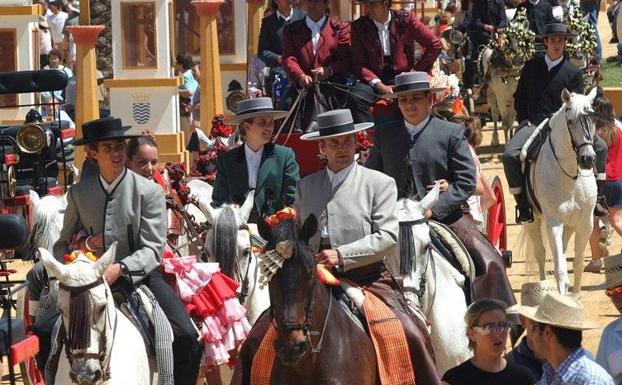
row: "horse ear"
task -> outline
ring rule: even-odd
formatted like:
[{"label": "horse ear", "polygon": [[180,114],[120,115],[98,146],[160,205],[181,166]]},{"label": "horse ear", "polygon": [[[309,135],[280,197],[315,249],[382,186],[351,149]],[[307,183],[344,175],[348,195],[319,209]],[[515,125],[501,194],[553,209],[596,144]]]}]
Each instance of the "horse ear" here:
[{"label": "horse ear", "polygon": [[562,90],[561,97],[563,102],[567,104],[568,103],[571,101],[572,97],[571,93],[569,92],[567,88],[565,88]]},{"label": "horse ear", "polygon": [[437,181],[434,186],[425,196],[420,202],[420,206],[422,207],[424,211],[431,207],[439,198],[440,192],[440,182]]},{"label": "horse ear", "polygon": [[598,87],[593,87],[590,91],[587,96],[591,103],[595,99],[598,93]]},{"label": "horse ear", "polygon": [[265,240],[268,241],[270,237],[271,233],[271,229],[270,227],[263,218],[260,218],[257,224],[258,231],[260,236]]},{"label": "horse ear", "polygon": [[254,204],[254,190],[250,190],[246,197],[244,202],[240,209],[242,217],[247,221],[248,221],[252,209]]},{"label": "horse ear", "polygon": [[110,264],[114,261],[116,254],[116,250],[118,242],[116,240],[108,249],[95,263],[95,268],[97,276],[99,277],[103,276],[106,270]]},{"label": "horse ear", "polygon": [[39,255],[42,261],[45,268],[50,276],[54,277],[60,280],[64,274],[66,270],[66,266],[54,258],[54,257],[49,251],[44,248],[39,247],[38,250]]},{"label": "horse ear", "polygon": [[300,230],[299,235],[301,239],[304,243],[308,243],[311,237],[312,237],[316,234],[318,227],[318,222],[316,217],[314,214],[310,214],[305,221],[302,226]]},{"label": "horse ear", "polygon": [[218,215],[218,209],[212,208],[211,201],[196,195],[192,197],[197,203],[199,208],[205,215],[208,223],[213,224]]}]

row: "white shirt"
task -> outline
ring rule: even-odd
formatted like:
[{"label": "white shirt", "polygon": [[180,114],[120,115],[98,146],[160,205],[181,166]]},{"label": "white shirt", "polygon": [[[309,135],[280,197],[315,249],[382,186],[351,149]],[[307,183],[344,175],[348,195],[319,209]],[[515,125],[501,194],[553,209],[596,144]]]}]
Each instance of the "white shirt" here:
[{"label": "white shirt", "polygon": [[559,64],[560,64],[563,59],[563,55],[559,58],[555,60],[550,59],[547,54],[546,56],[545,54],[545,61],[547,65],[549,71],[554,67]]},{"label": "white shirt", "polygon": [[404,121],[405,125],[411,136],[411,137],[423,130],[423,129],[427,124],[430,119],[429,115],[419,123],[420,124],[414,125],[405,120]]},{"label": "white shirt", "polygon": [[117,186],[121,181],[127,172],[125,168],[115,179],[110,183],[107,182],[101,174],[99,174],[100,181],[103,187],[107,194],[110,194]]},{"label": "white shirt", "polygon": [[248,182],[249,188],[253,189],[256,188],[259,168],[263,152],[263,146],[259,151],[255,152],[249,147],[245,143],[244,148],[246,159],[248,174]]},{"label": "white shirt", "polygon": [[[331,182],[333,192],[344,182],[355,165],[355,160],[350,165],[339,171],[335,173],[327,167],[326,169],[329,179]],[[327,219],[320,231],[321,231],[321,238],[328,238],[329,235],[328,230],[328,222]]]},{"label": "white shirt", "polygon": [[537,5],[539,2],[539,0],[529,0],[530,3],[534,5]]},{"label": "white shirt", "polygon": [[313,53],[316,54],[320,36],[321,29],[326,19],[326,14],[317,22],[315,22],[307,16],[305,17],[306,24],[311,31],[312,40],[313,48]]},{"label": "white shirt", "polygon": [[390,56],[391,54],[389,26],[391,19],[391,12],[389,12],[387,21],[383,23],[378,22],[374,19],[373,21],[377,28],[380,41],[384,56]]},{"label": "white shirt", "polygon": [[63,36],[62,32],[66,21],[68,17],[67,13],[62,11],[56,14],[53,13],[47,16],[47,20],[50,28],[49,28],[52,38],[54,45],[60,44],[63,40]]},{"label": "white shirt", "polygon": [[290,20],[292,13],[293,15],[293,10],[290,10],[290,12],[289,16],[286,16],[281,13],[277,10],[276,12],[277,16],[277,18],[282,19],[286,22]]},{"label": "white shirt", "polygon": [[47,55],[52,48],[52,40],[50,30],[38,29],[40,46],[40,55]]}]

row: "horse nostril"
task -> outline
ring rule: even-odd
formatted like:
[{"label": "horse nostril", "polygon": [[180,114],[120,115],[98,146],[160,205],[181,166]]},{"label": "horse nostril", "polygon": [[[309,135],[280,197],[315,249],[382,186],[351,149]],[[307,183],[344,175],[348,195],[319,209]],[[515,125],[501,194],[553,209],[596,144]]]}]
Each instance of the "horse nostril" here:
[{"label": "horse nostril", "polygon": [[94,382],[99,380],[102,376],[102,371],[98,369],[98,370],[95,371],[94,376]]}]

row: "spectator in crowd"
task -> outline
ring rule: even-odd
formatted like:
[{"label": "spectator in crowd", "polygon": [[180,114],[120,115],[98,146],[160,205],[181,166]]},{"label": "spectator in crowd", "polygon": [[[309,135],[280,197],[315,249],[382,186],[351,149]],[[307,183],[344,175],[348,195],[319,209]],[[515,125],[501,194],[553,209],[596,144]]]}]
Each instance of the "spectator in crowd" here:
[{"label": "spectator in crowd", "polygon": [[465,0],[461,2],[461,10],[458,14],[454,23],[454,27],[467,35],[470,40],[469,49],[465,53],[465,66],[462,81],[465,88],[470,88],[476,83],[477,63],[479,51],[474,43],[478,39],[479,32],[472,30],[474,0]]},{"label": "spectator in crowd", "polygon": [[[622,384],[622,317],[618,317],[606,326],[600,340],[598,352],[596,358],[596,362],[602,366],[613,378],[617,385]],[[611,300],[617,311],[622,315],[622,255],[618,254],[613,256],[606,257],[603,259],[606,278],[605,283],[601,286],[605,287],[605,293]]]},{"label": "spectator in crowd", "polygon": [[49,3],[49,14],[47,15],[47,19],[49,26],[53,43],[53,47],[62,51],[63,45],[63,34],[62,32],[66,21],[68,17],[67,13],[63,11],[62,6],[62,1],[56,0]]},{"label": "spectator in crowd", "polygon": [[527,368],[506,360],[503,356],[510,326],[507,321],[506,310],[506,305],[502,302],[492,299],[480,299],[470,305],[466,312],[465,319],[469,344],[475,354],[472,358],[445,373],[442,380],[442,385],[470,385],[474,384],[483,385],[531,385],[535,383],[534,377]]},{"label": "spectator in crowd", "polygon": [[607,14],[608,20],[610,24],[612,32],[612,37],[609,43],[618,43],[619,40],[617,34],[617,22],[616,18],[622,2],[618,0],[614,0],[607,9]]},{"label": "spectator in crowd", "polygon": [[[520,323],[527,333],[513,350],[506,355],[506,359],[516,364],[521,365],[529,369],[537,382],[541,379],[543,370],[542,367],[544,362],[540,359],[536,357],[533,348],[534,341],[531,341],[533,321],[519,314],[519,319]],[[558,289],[554,282],[546,280],[547,281],[530,282],[524,283],[521,287],[521,306],[537,307],[547,293],[556,292]],[[509,314],[516,314],[516,305],[507,309]]]},{"label": "spectator in crowd", "polygon": [[613,379],[604,369],[589,357],[589,353],[582,348],[582,331],[596,328],[595,324],[585,319],[583,312],[583,305],[574,298],[554,292],[546,294],[539,306],[535,307],[525,306],[516,306],[517,312],[532,322],[528,330],[528,336],[531,332],[531,347],[536,357],[545,361],[543,368],[543,376],[537,385],[567,384],[578,385],[614,385]]},{"label": "spectator in crowd", "polygon": [[63,46],[65,54],[67,65],[72,66],[76,59],[76,48],[75,43],[71,34],[65,29],[69,26],[79,25],[79,15],[80,17],[79,1],[75,0],[67,3],[68,17],[64,25],[63,31],[62,31],[64,40],[63,41]]},{"label": "spectator in crowd", "polygon": [[270,69],[266,67],[265,62],[260,59],[257,54],[252,56],[250,64],[248,68],[248,89],[247,87],[249,97],[262,97],[265,93],[267,96],[267,90],[264,90],[264,83]]},{"label": "spectator in crowd", "polygon": [[[70,80],[73,76],[72,70],[63,64],[63,55],[61,49],[53,48],[48,54],[49,64],[44,67],[45,70],[56,70],[64,72]],[[55,102],[63,104],[65,100],[65,89],[62,90],[58,90],[51,93],[47,91],[41,94],[47,97],[48,96],[53,95]]]},{"label": "spectator in crowd", "polygon": [[[606,157],[605,174],[604,180],[597,180],[597,183],[602,184],[601,188],[609,207],[609,221],[613,229],[620,235],[622,235],[622,123],[615,118],[615,112],[612,104],[606,97],[602,88],[598,87],[597,95],[592,104],[594,112],[592,118],[594,121],[597,135],[607,144],[608,153]],[[600,272],[603,262],[599,260],[600,256],[600,250],[598,246],[599,238],[599,226],[595,226],[590,239],[590,245],[592,249],[592,261],[585,267],[585,271],[596,273]]]},{"label": "spectator in crowd", "polygon": [[200,100],[201,88],[200,84],[201,78],[200,66],[200,62],[196,62],[192,68],[192,72],[193,76],[197,83],[197,87],[193,95],[192,100],[192,127],[200,127]]},{"label": "spectator in crowd", "polygon": [[506,6],[503,0],[475,0],[472,12],[472,18],[471,29],[477,33],[472,36],[476,39],[472,43],[476,47],[487,44],[490,39],[493,32],[500,28],[503,28],[507,26]]},{"label": "spectator in crowd", "polygon": [[43,68],[49,64],[49,59],[48,55],[52,48],[52,43],[51,34],[49,30],[49,25],[46,18],[43,16],[39,16],[38,24],[39,28],[38,30],[39,40],[40,67]]},{"label": "spectator in crowd", "polygon": [[[272,97],[271,93],[273,84],[277,75],[282,77],[286,76],[283,66],[283,32],[285,25],[289,24],[305,17],[305,13],[298,9],[293,7],[292,0],[270,0],[270,7],[264,14],[260,30],[259,41],[257,56],[270,69],[265,84],[266,96]],[[259,87],[254,87],[258,89],[263,89],[264,83]]]},{"label": "spectator in crowd", "polygon": [[187,53],[179,53],[176,57],[175,67],[177,74],[182,76],[183,83],[179,86],[179,92],[181,123],[181,128],[187,138],[191,138],[192,120],[192,108],[193,104],[192,99],[198,87],[198,83],[194,77],[192,69],[194,65],[193,59],[191,55]]},{"label": "spectator in crowd", "polygon": [[595,56],[599,63],[602,59],[602,46],[599,34],[598,27],[598,17],[600,9],[601,0],[581,0],[580,5],[583,15],[588,17],[588,22],[594,29],[597,47],[596,48]]},{"label": "spectator in crowd", "polygon": [[475,165],[476,177],[476,187],[474,193],[468,198],[467,203],[469,207],[469,212],[473,219],[481,230],[483,230],[483,211],[489,208],[496,200],[491,187],[488,182],[481,173],[481,165],[478,157],[476,153],[476,148],[482,143],[482,129],[480,119],[476,115],[465,119],[464,123],[465,131],[465,135],[469,143],[472,157]]}]

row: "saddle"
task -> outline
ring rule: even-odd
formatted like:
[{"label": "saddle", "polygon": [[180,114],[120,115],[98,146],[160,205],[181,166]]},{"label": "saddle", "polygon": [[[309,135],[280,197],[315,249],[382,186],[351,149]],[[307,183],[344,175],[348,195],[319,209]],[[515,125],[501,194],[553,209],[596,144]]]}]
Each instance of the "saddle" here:
[{"label": "saddle", "polygon": [[474,297],[472,287],[472,283],[476,275],[475,266],[473,261],[465,246],[452,231],[449,227],[441,223],[432,220],[428,222],[430,230],[430,237],[432,244],[447,261],[459,272],[465,277],[465,284],[463,289],[467,303],[471,303]]},{"label": "saddle", "polygon": [[548,119],[545,119],[534,131],[528,139],[522,149],[520,155],[521,162],[523,162],[523,186],[529,197],[529,200],[532,205],[537,211],[541,212],[541,208],[539,202],[536,197],[534,191],[533,184],[529,176],[531,171],[532,166],[536,163],[539,153],[543,145],[549,136],[551,130]]}]

